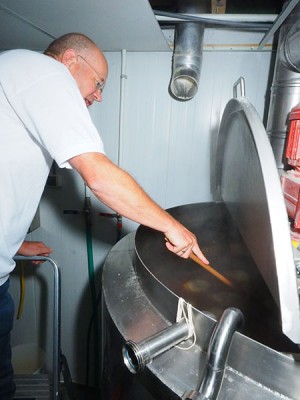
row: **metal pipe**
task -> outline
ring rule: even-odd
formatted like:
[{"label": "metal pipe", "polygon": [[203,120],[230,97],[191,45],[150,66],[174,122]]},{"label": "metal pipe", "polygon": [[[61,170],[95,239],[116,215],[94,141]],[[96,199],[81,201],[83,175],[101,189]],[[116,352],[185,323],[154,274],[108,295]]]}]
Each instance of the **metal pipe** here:
[{"label": "metal pipe", "polygon": [[138,343],[136,343],[130,340],[123,346],[123,356],[124,362],[130,372],[135,373],[142,371],[148,363],[150,363],[154,358],[178,344],[183,341],[189,339],[189,328],[185,319],[183,319],[178,322],[161,331]]},{"label": "metal pipe", "polygon": [[282,49],[284,53],[284,59],[286,62],[288,68],[295,72],[300,73],[300,22],[298,19],[288,31],[284,39],[284,45]]},{"label": "metal pipe", "polygon": [[300,14],[300,3],[299,3],[284,22],[280,30],[273,80],[271,90],[271,95],[267,125],[267,131],[273,151],[278,169],[283,170],[286,164],[284,154],[285,143],[288,125],[288,116],[291,109],[300,102],[300,49],[299,45],[300,35],[300,26],[299,22]]},{"label": "metal pipe", "polygon": [[271,14],[208,14],[209,10],[205,13],[200,12],[198,13],[189,13],[191,12],[177,13],[169,12],[157,10],[153,10],[155,16],[159,23],[169,23],[190,22],[202,23],[208,26],[215,26],[233,29],[242,29],[263,31],[268,29],[272,26],[272,22],[276,19],[277,15]]},{"label": "metal pipe", "polygon": [[197,92],[202,62],[203,37],[204,35],[204,25],[193,23],[184,23],[176,26],[175,39],[175,48],[173,58],[173,74],[171,79],[170,90],[175,97],[180,100],[189,100],[193,98]]},{"label": "metal pipe", "polygon": [[124,114],[125,92],[125,88],[127,79],[126,68],[127,64],[126,59],[127,52],[126,49],[122,49],[121,54],[121,64],[120,87],[120,95],[119,118],[119,129],[118,156],[118,160],[117,165],[122,168],[123,167],[123,163],[124,141]]},{"label": "metal pipe", "polygon": [[[197,92],[202,62],[204,30],[204,24],[193,22],[185,22],[178,25],[175,30],[175,46],[173,56],[173,68],[170,86],[171,93],[179,100],[189,100],[193,98]],[[191,12],[195,11],[204,12],[210,10],[210,1],[203,2],[203,4],[199,5],[194,2],[181,1],[179,5],[180,11]]]},{"label": "metal pipe", "polygon": [[209,344],[206,360],[206,364],[203,376],[202,381],[198,383],[196,390],[192,390],[185,393],[183,399],[188,400],[213,400],[217,399],[220,387],[222,382],[232,338],[236,330],[240,329],[245,321],[242,312],[236,308],[228,308],[223,313],[220,320],[216,325]]}]

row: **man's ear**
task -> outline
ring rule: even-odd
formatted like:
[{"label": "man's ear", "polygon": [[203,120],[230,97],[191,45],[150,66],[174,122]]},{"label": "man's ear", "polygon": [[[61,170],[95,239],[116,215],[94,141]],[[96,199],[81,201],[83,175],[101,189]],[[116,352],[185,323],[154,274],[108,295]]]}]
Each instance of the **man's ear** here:
[{"label": "man's ear", "polygon": [[62,63],[68,68],[69,68],[73,65],[71,64],[77,63],[77,52],[73,49],[67,49],[63,54],[61,60]]}]

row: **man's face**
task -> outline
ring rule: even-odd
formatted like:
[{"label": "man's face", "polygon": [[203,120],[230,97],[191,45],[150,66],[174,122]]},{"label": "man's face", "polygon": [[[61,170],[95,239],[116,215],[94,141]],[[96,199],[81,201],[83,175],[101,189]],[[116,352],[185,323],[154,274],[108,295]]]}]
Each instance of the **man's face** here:
[{"label": "man's face", "polygon": [[99,49],[95,48],[95,49],[87,51],[83,54],[77,53],[76,56],[76,62],[74,67],[70,69],[71,73],[77,82],[78,86],[88,108],[95,101],[101,102],[102,98],[102,92],[107,78],[108,70],[106,59]]}]

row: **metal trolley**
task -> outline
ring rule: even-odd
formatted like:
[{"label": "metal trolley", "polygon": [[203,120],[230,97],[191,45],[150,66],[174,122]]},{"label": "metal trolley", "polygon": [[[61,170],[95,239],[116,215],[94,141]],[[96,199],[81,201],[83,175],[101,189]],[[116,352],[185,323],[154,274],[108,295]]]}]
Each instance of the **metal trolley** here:
[{"label": "metal trolley", "polygon": [[15,261],[45,261],[51,264],[53,268],[53,275],[54,279],[53,288],[53,342],[52,346],[53,358],[53,368],[52,375],[50,379],[50,389],[49,386],[49,380],[47,374],[29,375],[17,375],[15,379],[17,387],[14,399],[28,399],[37,400],[48,399],[55,400],[62,399],[60,388],[60,374],[62,373],[69,400],[74,398],[72,382],[66,358],[62,353],[60,340],[61,332],[61,296],[60,273],[58,265],[51,258],[42,256],[18,256],[13,257]]}]

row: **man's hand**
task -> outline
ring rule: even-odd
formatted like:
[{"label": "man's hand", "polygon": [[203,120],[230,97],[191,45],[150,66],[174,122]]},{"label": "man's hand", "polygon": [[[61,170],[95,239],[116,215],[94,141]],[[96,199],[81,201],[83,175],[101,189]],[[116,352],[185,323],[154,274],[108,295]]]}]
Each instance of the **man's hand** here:
[{"label": "man's hand", "polygon": [[[24,241],[18,251],[18,254],[25,256],[43,256],[47,257],[52,253],[52,249],[44,244],[43,242],[31,241]],[[33,261],[34,264],[39,264],[43,262],[44,261],[40,261],[36,260],[38,261]]]},{"label": "man's hand", "polygon": [[205,257],[200,249],[196,238],[194,234],[187,229],[176,220],[175,223],[165,234],[166,240],[166,247],[172,252],[183,258],[189,258],[190,254],[193,253],[201,259],[205,264],[209,264],[208,260]]}]

